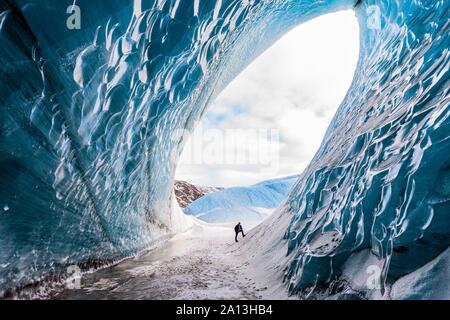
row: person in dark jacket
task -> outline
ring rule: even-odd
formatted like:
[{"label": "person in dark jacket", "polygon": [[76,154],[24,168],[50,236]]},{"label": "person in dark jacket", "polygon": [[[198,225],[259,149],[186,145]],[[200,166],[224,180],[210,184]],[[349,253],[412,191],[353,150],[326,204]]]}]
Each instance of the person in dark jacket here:
[{"label": "person in dark jacket", "polygon": [[240,222],[238,222],[238,224],[234,227],[235,233],[235,241],[238,242],[237,238],[239,233],[242,233],[242,236],[245,237],[245,234],[244,234],[242,226]]}]

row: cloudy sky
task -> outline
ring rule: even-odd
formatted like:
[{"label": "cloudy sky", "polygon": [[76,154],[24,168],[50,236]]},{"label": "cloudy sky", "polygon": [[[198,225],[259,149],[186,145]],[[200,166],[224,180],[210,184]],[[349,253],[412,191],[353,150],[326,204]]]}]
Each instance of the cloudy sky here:
[{"label": "cloudy sky", "polygon": [[184,149],[177,171],[176,178],[203,185],[218,186],[248,185],[267,179],[301,173],[316,152],[331,119],[350,85],[357,62],[359,46],[359,34],[357,22],[353,11],[345,11],[320,17],[296,28],[282,38],[252,63],[223,91],[209,108],[208,112]]}]

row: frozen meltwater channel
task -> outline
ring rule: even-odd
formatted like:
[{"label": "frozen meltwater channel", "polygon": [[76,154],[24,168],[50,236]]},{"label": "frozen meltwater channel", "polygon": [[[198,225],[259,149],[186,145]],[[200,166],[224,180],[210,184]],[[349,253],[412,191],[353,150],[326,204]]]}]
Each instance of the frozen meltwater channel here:
[{"label": "frozen meltwater channel", "polygon": [[[95,1],[83,0],[75,1],[82,13],[81,29],[67,29],[66,12],[73,0],[0,0],[0,203],[3,210],[0,215],[0,295],[11,297],[28,284],[65,276],[66,267],[75,264],[88,268],[113,262],[136,253],[193,224],[182,214],[172,199],[174,169],[186,138],[177,129],[192,129],[204,113],[208,104],[239,72],[277,39],[297,25],[325,13],[354,8],[360,25],[360,56],[352,85],[332,121],[318,151],[279,210],[255,231],[247,251],[253,253],[248,265],[270,270],[272,288],[304,297],[408,297],[408,290],[415,291],[416,297],[429,297],[430,290],[448,298],[449,290],[413,284],[449,283],[438,279],[448,279],[448,248],[450,241],[450,180],[448,15],[450,3],[444,0],[324,0],[221,0]],[[378,267],[380,276],[369,284],[357,270],[371,270]]]}]

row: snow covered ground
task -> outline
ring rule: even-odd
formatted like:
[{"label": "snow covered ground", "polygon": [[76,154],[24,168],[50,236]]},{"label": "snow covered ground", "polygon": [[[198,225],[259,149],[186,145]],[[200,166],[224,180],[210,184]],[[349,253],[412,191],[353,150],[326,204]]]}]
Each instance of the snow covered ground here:
[{"label": "snow covered ground", "polygon": [[240,237],[238,243],[234,242],[233,224],[209,224],[198,221],[189,230],[176,236],[152,250],[138,257],[127,260],[115,266],[83,276],[80,289],[72,290],[67,289],[57,294],[53,299],[264,299],[271,298],[266,275],[260,272],[254,272],[247,261],[250,254],[242,250],[242,245],[251,239],[252,231],[248,231],[248,236],[244,238]]},{"label": "snow covered ground", "polygon": [[[114,266],[83,276],[81,280],[81,288],[72,290],[66,289],[51,298],[56,299],[169,299],[181,300],[216,299],[222,300],[235,299],[298,299],[298,296],[289,296],[286,286],[282,281],[284,264],[281,258],[286,252],[281,240],[275,241],[271,251],[262,253],[260,248],[264,242],[273,240],[273,235],[277,230],[267,225],[275,226],[271,221],[273,215],[259,227],[251,229],[252,225],[244,225],[247,234],[245,238],[239,237],[239,243],[234,242],[233,223],[206,223],[195,219],[192,228],[175,236],[157,247],[137,257],[122,262]],[[365,260],[360,257],[366,253],[356,254],[347,265],[344,276],[347,289],[336,295],[323,295],[323,299],[356,299],[364,292],[373,299],[449,299],[449,273],[443,270],[449,270],[449,249],[428,264],[406,276],[399,279],[389,288],[384,296],[367,291],[363,284],[368,280],[365,271]]]}]

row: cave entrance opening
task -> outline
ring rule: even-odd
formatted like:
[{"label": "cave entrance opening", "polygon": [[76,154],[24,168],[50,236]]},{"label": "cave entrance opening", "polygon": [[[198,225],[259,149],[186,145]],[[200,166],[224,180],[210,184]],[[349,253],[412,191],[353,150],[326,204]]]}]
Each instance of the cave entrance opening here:
[{"label": "cave entrance opening", "polygon": [[356,67],[359,51],[359,27],[353,9],[322,16],[296,27],[275,43],[256,59],[235,78],[214,101],[184,147],[176,173],[175,192],[181,206],[185,212],[208,222],[233,223],[240,221],[249,221],[252,226],[258,224],[274,211],[317,151],[335,112],[350,86]]}]

